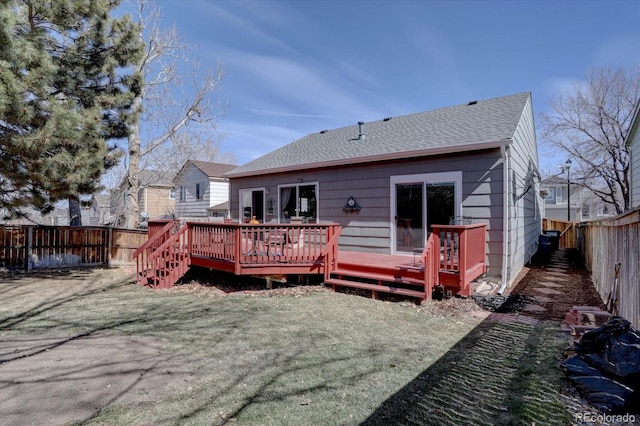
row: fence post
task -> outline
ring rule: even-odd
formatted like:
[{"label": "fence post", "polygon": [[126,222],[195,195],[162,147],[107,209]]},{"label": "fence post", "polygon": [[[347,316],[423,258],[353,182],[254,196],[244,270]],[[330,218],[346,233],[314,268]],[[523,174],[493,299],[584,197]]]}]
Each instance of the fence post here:
[{"label": "fence post", "polygon": [[111,256],[113,240],[113,234],[112,229],[110,226],[108,229],[108,243],[106,261],[107,259],[107,267],[110,268],[112,267],[112,261]]},{"label": "fence post", "polygon": [[27,227],[26,243],[25,270],[28,271],[32,270],[33,266],[32,258],[33,254],[33,229],[32,225]]}]

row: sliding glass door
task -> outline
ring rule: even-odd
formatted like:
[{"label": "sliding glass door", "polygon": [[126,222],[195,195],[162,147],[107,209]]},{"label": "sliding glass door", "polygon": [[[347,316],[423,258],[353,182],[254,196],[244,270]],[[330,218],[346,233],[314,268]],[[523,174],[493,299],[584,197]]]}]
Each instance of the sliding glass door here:
[{"label": "sliding glass door", "polygon": [[392,252],[403,253],[411,253],[416,249],[423,248],[433,225],[440,224],[449,224],[452,218],[460,215],[461,205],[461,190],[462,176],[460,171],[450,173],[442,173],[396,176],[391,177],[392,219]]}]

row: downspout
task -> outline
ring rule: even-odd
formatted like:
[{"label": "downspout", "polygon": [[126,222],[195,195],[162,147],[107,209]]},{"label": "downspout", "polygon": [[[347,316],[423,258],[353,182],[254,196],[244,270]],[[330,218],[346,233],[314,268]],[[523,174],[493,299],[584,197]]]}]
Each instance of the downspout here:
[{"label": "downspout", "polygon": [[509,240],[509,193],[509,159],[505,144],[500,146],[501,155],[503,162],[503,245],[502,272],[501,270],[502,284],[497,294],[502,294],[505,290],[508,284],[507,273],[507,267]]}]

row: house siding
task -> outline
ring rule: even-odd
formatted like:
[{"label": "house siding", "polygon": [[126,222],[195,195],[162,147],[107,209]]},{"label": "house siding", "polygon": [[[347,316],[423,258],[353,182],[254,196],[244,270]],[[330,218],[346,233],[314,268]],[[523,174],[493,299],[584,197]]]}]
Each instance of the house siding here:
[{"label": "house siding", "polygon": [[143,189],[143,194],[139,203],[140,211],[144,211],[148,213],[150,218],[156,218],[167,215],[173,215],[175,208],[175,201],[169,198],[171,188],[159,187],[147,187]]},{"label": "house siding", "polygon": [[[390,224],[391,210],[390,177],[415,174],[438,173],[462,171],[462,215],[474,217],[474,223],[487,223],[487,242],[489,274],[500,275],[502,258],[502,204],[503,182],[502,161],[499,148],[456,155],[436,156],[363,164],[250,177],[231,178],[231,217],[237,220],[239,216],[239,190],[248,188],[265,187],[265,200],[271,198],[277,202],[277,185],[297,183],[318,183],[318,218],[321,223],[338,222],[343,228],[339,244],[340,250],[365,251],[379,253],[391,253],[392,228]],[[342,209],[350,195],[355,197],[362,210],[357,213],[343,213]],[[277,216],[269,216],[266,221],[277,221]]]},{"label": "house siding", "polygon": [[509,212],[508,258],[507,265],[507,279],[510,283],[536,252],[538,247],[538,239],[542,229],[542,206],[544,202],[539,193],[539,185],[538,156],[531,98],[529,98],[508,151],[510,166],[508,206]]},{"label": "house siding", "polygon": [[640,132],[635,131],[632,138],[629,146],[630,158],[630,173],[629,177],[630,181],[630,207],[640,207]]},{"label": "house siding", "polygon": [[226,181],[211,179],[209,186],[209,189],[207,194],[209,201],[208,207],[212,207],[228,201],[229,193],[229,183]]},{"label": "house siding", "polygon": [[[206,217],[209,204],[208,197],[207,199],[209,177],[196,167],[189,165],[187,169],[182,171],[175,181],[176,187],[176,214],[178,218],[187,218]],[[196,184],[201,184],[201,190],[203,193],[201,199],[196,199]],[[185,200],[180,200],[180,187],[186,187],[186,196]]]},{"label": "house siding", "polygon": [[[175,189],[176,193],[175,210],[178,218],[199,218],[208,216],[208,208],[228,201],[229,191],[229,182],[221,178],[211,178],[192,164],[188,164],[186,167],[175,180]],[[200,200],[196,198],[196,183],[201,185],[202,196]],[[186,199],[181,201],[180,198],[180,186],[186,187]]]}]

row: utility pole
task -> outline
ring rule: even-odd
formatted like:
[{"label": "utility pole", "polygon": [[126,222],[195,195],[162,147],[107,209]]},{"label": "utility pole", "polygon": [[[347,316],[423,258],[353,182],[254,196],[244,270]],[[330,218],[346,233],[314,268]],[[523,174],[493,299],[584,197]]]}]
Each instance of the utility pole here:
[{"label": "utility pole", "polygon": [[567,173],[567,221],[570,222],[571,220],[571,212],[570,195],[571,191],[570,182],[570,169],[572,162],[570,159],[567,159],[564,165],[557,166],[560,168],[562,174],[565,170]]},{"label": "utility pole", "polygon": [[570,183],[570,169],[572,161],[569,159],[565,162],[565,166],[567,173],[567,221],[571,222],[571,211],[570,196],[571,198],[570,191],[571,188]]}]

